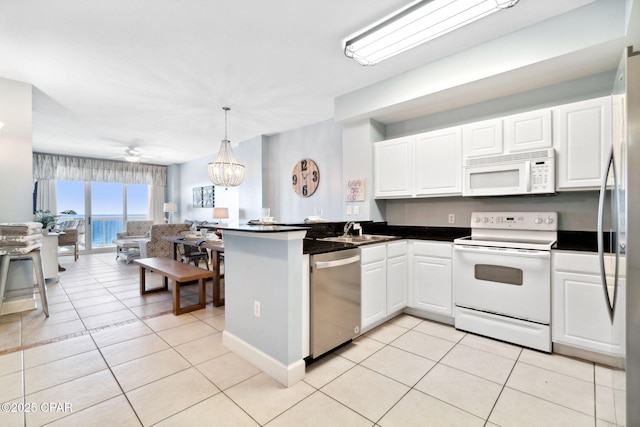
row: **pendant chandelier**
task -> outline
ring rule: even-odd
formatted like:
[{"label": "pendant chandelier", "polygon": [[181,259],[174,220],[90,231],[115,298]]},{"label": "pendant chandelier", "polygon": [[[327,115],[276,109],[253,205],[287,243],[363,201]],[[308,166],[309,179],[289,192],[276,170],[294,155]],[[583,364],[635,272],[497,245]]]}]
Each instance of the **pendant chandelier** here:
[{"label": "pendant chandelier", "polygon": [[244,178],[245,166],[238,163],[232,150],[230,141],[227,138],[227,113],[231,109],[228,107],[223,107],[225,114],[225,136],[221,143],[220,149],[214,162],[208,164],[208,174],[211,181],[214,185],[227,187],[232,186],[237,186],[241,184]]}]

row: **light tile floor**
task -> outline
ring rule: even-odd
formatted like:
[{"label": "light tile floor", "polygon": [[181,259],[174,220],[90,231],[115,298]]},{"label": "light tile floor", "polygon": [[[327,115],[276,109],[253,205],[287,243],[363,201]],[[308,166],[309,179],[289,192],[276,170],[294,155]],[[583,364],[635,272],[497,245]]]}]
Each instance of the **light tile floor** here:
[{"label": "light tile floor", "polygon": [[178,316],[171,315],[171,301],[169,292],[139,296],[137,265],[114,261],[113,254],[82,255],[77,262],[61,258],[67,271],[61,274],[60,283],[48,285],[51,316],[47,320],[40,310],[0,317],[0,402],[4,402],[0,416],[0,426],[151,426],[390,426],[624,426],[625,388],[623,372],[557,355],[550,355],[455,330],[451,327],[402,314],[308,367],[305,380],[287,389],[221,345],[225,310],[208,304],[205,309]]}]

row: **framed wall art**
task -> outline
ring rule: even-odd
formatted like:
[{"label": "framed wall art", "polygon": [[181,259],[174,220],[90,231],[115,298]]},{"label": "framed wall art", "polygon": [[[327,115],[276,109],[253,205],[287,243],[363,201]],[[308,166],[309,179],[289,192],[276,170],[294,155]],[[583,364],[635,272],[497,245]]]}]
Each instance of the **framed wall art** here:
[{"label": "framed wall art", "polygon": [[193,208],[213,208],[215,201],[215,188],[212,184],[211,186],[195,187],[193,189]]}]

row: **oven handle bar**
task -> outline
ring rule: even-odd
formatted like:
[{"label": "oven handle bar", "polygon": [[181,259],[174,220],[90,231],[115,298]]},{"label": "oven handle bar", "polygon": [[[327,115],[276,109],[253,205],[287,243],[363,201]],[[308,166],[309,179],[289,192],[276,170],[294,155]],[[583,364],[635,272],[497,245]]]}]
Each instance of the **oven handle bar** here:
[{"label": "oven handle bar", "polygon": [[502,255],[517,256],[533,258],[550,258],[550,252],[547,251],[523,249],[503,248],[494,248],[478,246],[464,245],[454,245],[454,251],[479,254]]}]

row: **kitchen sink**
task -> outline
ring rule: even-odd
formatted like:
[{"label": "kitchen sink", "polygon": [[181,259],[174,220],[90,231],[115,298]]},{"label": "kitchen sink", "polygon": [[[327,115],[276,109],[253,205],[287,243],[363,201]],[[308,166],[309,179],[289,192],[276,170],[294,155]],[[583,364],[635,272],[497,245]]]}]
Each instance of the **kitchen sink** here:
[{"label": "kitchen sink", "polygon": [[321,238],[317,240],[327,241],[349,243],[359,245],[359,244],[379,242],[393,239],[397,238],[396,236],[380,235],[364,234],[360,236],[340,236]]}]

